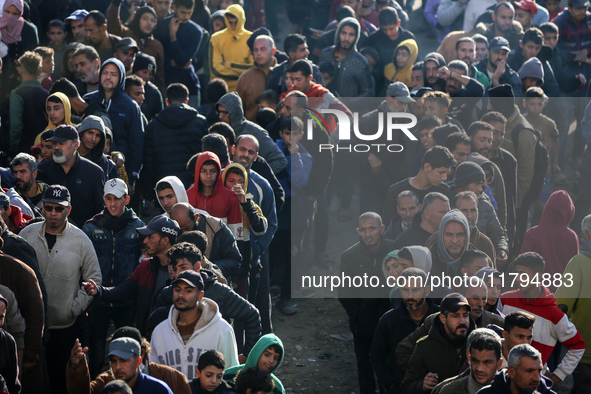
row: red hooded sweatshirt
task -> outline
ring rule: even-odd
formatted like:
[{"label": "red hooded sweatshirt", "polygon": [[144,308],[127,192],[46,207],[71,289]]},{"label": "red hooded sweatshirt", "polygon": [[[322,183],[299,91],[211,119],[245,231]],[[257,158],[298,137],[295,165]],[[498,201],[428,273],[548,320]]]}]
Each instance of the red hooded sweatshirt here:
[{"label": "red hooded sweatshirt", "polygon": [[[235,194],[231,191],[224,187],[221,174],[222,174],[220,162],[218,156],[211,152],[203,152],[198,159],[195,168],[195,180],[193,185],[187,191],[188,201],[194,207],[206,211],[212,216],[222,219],[228,226],[237,240],[242,240],[242,217],[239,202]],[[207,197],[199,192],[200,178],[200,170],[204,163],[209,160],[214,161],[218,169],[218,176],[214,188],[213,193]]]},{"label": "red hooded sweatshirt", "polygon": [[[566,191],[562,190],[558,190],[551,195],[544,208],[540,224],[527,230],[520,253],[532,251],[538,253],[545,259],[545,272],[552,274],[558,273],[562,274],[567,264],[573,256],[579,253],[579,247],[578,238],[575,232],[568,227],[569,223],[573,220],[575,211],[574,205],[570,197]],[[557,288],[552,285],[549,288],[551,292],[555,292]]]}]

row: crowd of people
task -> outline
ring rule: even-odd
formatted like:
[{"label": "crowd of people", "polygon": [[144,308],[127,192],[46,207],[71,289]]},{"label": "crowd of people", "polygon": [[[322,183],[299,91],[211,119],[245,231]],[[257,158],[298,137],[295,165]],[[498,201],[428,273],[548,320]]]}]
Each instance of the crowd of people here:
[{"label": "crowd of people", "polygon": [[[318,289],[300,279],[310,273],[336,273],[344,279],[337,288],[353,337],[360,393],[551,393],[558,384],[581,394],[590,392],[591,295],[591,149],[591,105],[587,106],[591,76],[591,4],[586,0],[426,0],[420,7],[411,0],[314,0],[278,2],[257,0],[0,0],[0,178],[0,342],[0,393],[286,393],[277,372],[285,356],[283,342],[273,332],[271,310],[297,318],[298,308],[291,297],[314,297]],[[330,222],[352,223],[356,211],[359,243],[341,246],[340,266],[329,253]],[[277,6],[285,7],[293,31],[278,44]],[[369,276],[388,285],[347,286],[345,279]],[[439,49],[419,57],[425,34],[439,41]],[[330,205],[338,205],[337,216],[329,218]],[[559,190],[570,181],[575,190]]]}]

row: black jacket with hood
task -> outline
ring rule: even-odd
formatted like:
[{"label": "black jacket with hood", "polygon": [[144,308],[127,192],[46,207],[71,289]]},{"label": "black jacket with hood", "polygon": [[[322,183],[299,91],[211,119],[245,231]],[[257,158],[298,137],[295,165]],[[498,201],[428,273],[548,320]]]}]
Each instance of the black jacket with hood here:
[{"label": "black jacket with hood", "polygon": [[170,105],[163,110],[150,122],[146,128],[144,147],[144,165],[141,178],[146,178],[146,187],[152,189],[158,180],[168,175],[175,175],[179,177],[186,188],[190,187],[194,180],[193,174],[186,167],[186,163],[196,153],[202,150],[201,138],[207,134],[207,120],[194,109],[188,105],[180,103]]},{"label": "black jacket with hood", "polygon": [[100,75],[106,65],[113,64],[118,67],[120,74],[119,82],[109,101],[105,101],[104,89],[100,83],[97,91],[90,93],[84,96],[85,100],[91,103],[97,103],[105,105],[112,124],[113,139],[112,144],[112,151],[120,151],[126,156],[126,167],[131,186],[136,184],[142,165],[144,141],[144,129],[142,121],[142,114],[140,109],[136,102],[124,93],[125,81],[126,75],[124,65],[117,59],[111,58],[104,61],[101,67]]},{"label": "black jacket with hood", "polygon": [[[357,50],[357,46],[360,35],[360,24],[355,18],[349,17],[344,19],[340,22],[336,32],[334,45],[324,49],[319,57],[319,63],[323,61],[331,63],[337,71],[333,82],[330,84],[341,97],[372,97],[375,93],[375,83],[371,73],[369,64],[365,57]],[[340,45],[339,38],[341,30],[345,26],[352,26],[356,31],[356,38],[351,49],[345,58],[339,62],[334,53],[336,48]]]},{"label": "black jacket with hood", "polygon": [[223,96],[217,103],[227,109],[229,113],[231,123],[230,125],[233,129],[237,137],[246,134],[250,134],[257,138],[259,145],[259,154],[265,158],[273,170],[276,175],[287,166],[287,160],[285,156],[270,137],[265,129],[254,123],[245,119],[241,97],[234,91]]}]

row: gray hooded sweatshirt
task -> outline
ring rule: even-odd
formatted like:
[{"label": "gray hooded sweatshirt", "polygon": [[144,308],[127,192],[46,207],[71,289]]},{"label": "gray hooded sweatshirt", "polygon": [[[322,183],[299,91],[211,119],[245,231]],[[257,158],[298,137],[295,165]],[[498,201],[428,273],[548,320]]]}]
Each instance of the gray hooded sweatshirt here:
[{"label": "gray hooded sweatshirt", "polygon": [[217,104],[226,108],[229,113],[231,125],[237,137],[246,134],[250,134],[257,138],[259,145],[259,154],[266,159],[275,174],[286,168],[287,164],[287,160],[285,156],[274,142],[269,136],[266,130],[254,123],[245,119],[243,109],[242,101],[238,93],[232,92],[221,97]]},{"label": "gray hooded sweatshirt", "polygon": [[[460,259],[454,259],[448,254],[444,245],[443,236],[445,226],[450,222],[458,222],[463,226],[466,234],[466,241],[461,254],[463,254],[470,247],[470,229],[465,215],[459,209],[453,209],[444,216],[439,227],[438,236],[438,247],[439,257],[446,266],[444,270],[448,275],[459,272],[460,264]],[[449,270],[451,266],[452,270]]]}]

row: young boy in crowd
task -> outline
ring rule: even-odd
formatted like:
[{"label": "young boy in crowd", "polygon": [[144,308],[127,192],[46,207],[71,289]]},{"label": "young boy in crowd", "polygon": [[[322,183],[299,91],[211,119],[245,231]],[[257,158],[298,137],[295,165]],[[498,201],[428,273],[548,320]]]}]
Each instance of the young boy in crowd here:
[{"label": "young boy in crowd", "polygon": [[54,51],[52,48],[40,46],[34,49],[34,52],[38,54],[42,57],[42,61],[41,72],[37,79],[41,84],[43,88],[49,91],[53,83],[51,76],[54,71]]},{"label": "young boy in crowd", "polygon": [[415,93],[424,86],[424,62],[420,61],[415,63],[411,71],[411,83],[412,87],[411,89],[411,93]]},{"label": "young boy in crowd", "polygon": [[225,359],[222,353],[217,350],[208,350],[200,355],[195,376],[196,376],[190,383],[192,394],[212,393],[227,394],[234,392],[229,384],[224,381],[223,378],[225,367]]},{"label": "young boy in crowd", "polygon": [[534,217],[532,221],[532,226],[539,224],[544,206],[548,199],[550,194],[550,174],[554,177],[560,174],[561,170],[558,164],[558,140],[559,134],[555,121],[542,113],[546,106],[548,98],[544,93],[542,89],[538,87],[531,87],[526,91],[523,103],[526,112],[524,116],[531,125],[542,133],[542,142],[548,150],[551,159],[548,168],[542,192],[535,204],[535,208]]},{"label": "young boy in crowd", "polygon": [[270,375],[275,387],[271,389],[274,394],[284,394],[285,390],[280,380],[274,374],[280,366],[284,358],[284,348],[281,340],[274,334],[266,334],[259,339],[249,354],[245,364],[240,365],[229,368],[224,374],[224,380],[227,382],[233,382],[236,377],[237,390],[238,388],[238,376],[242,372],[252,368],[258,368]]},{"label": "young boy in crowd", "polygon": [[275,387],[271,378],[268,373],[256,367],[252,367],[241,371],[236,378],[236,392],[239,394],[267,394],[273,391]]},{"label": "young boy in crowd", "polygon": [[58,19],[54,19],[49,22],[46,35],[50,42],[47,46],[54,50],[54,71],[51,76],[54,81],[60,78],[63,58],[67,44],[66,41],[67,33],[65,23]]}]

